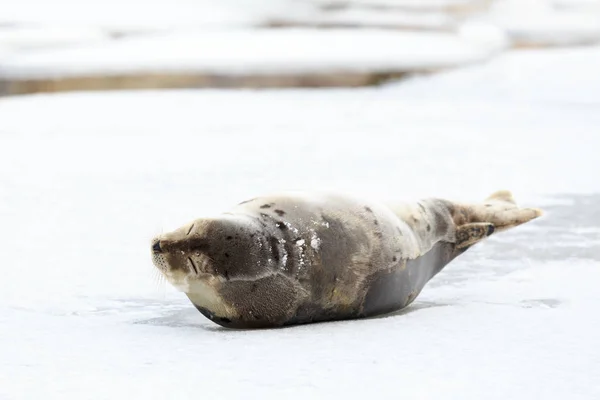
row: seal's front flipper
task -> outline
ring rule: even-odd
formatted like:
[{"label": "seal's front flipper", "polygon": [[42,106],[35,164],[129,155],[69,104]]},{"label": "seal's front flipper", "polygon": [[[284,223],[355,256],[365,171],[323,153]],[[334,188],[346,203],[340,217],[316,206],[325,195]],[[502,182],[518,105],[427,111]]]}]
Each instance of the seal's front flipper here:
[{"label": "seal's front flipper", "polygon": [[495,226],[491,223],[468,223],[457,228],[456,233],[456,248],[460,249],[471,246],[476,243],[486,238],[495,232]]}]

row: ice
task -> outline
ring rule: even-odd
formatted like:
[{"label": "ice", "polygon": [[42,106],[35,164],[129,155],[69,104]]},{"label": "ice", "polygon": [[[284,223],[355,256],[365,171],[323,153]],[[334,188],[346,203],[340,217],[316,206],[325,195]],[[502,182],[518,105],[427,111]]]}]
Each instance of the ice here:
[{"label": "ice", "polygon": [[[167,34],[156,37],[125,38],[121,40],[78,48],[59,49],[25,54],[9,58],[0,63],[0,77],[26,79],[56,77],[171,72],[217,74],[273,74],[359,72],[369,71],[380,72],[400,72],[441,68],[485,60],[499,50],[498,45],[448,33],[429,33],[342,29],[321,30],[315,29],[258,29],[250,31],[240,30],[212,31]],[[294,51],[281,51],[286,48]]]},{"label": "ice", "polygon": [[[600,399],[600,314],[596,311],[600,298],[600,190],[598,153],[600,117],[600,47],[510,52],[486,64],[370,89],[247,91],[157,91],[36,95],[0,99],[0,240],[3,250],[0,286],[0,399],[81,398],[91,399],[122,398],[342,398],[493,399]],[[221,212],[247,198],[280,190],[318,190],[323,189],[376,198],[412,199],[433,196],[476,202],[499,189],[511,189],[520,205],[542,207],[547,214],[531,223],[493,237],[461,256],[428,284],[412,306],[401,312],[379,318],[258,331],[228,331],[199,315],[183,294],[158,280],[150,258],[150,238],[199,217]]]},{"label": "ice", "polygon": [[486,0],[351,0],[335,2],[328,0],[313,0],[314,2],[326,5],[329,4],[343,4],[349,6],[378,7],[401,8],[420,10],[433,10],[474,7],[489,2]]},{"label": "ice", "polygon": [[286,18],[281,22],[312,26],[330,26],[373,27],[434,30],[451,30],[458,23],[451,16],[441,11],[428,13],[404,11],[395,11],[391,12],[387,9],[360,9],[352,8],[347,9],[296,16],[292,15]]},{"label": "ice", "polygon": [[50,48],[60,46],[70,46],[91,43],[108,40],[108,35],[100,30],[92,28],[66,28],[58,26],[45,26],[41,27],[18,27],[0,28],[0,46],[8,50],[15,51],[29,51],[37,49]]},{"label": "ice", "polygon": [[565,1],[559,1],[554,4],[546,0],[502,0],[495,3],[491,10],[489,19],[505,30],[516,44],[523,46],[558,45],[576,45],[600,42],[600,2],[589,1],[586,5],[580,2]]},{"label": "ice", "polygon": [[195,27],[220,28],[253,25],[256,21],[256,14],[252,12],[254,8],[263,11],[267,5],[277,3],[269,0],[253,1],[242,0],[230,1],[225,0],[217,2],[208,0],[158,0],[151,2],[141,2],[134,0],[112,0],[102,1],[88,0],[48,2],[44,0],[0,0],[0,23],[6,23],[31,26],[51,24],[67,27],[79,27],[83,26],[94,27],[114,32],[132,33],[142,31],[158,31],[166,29]]}]

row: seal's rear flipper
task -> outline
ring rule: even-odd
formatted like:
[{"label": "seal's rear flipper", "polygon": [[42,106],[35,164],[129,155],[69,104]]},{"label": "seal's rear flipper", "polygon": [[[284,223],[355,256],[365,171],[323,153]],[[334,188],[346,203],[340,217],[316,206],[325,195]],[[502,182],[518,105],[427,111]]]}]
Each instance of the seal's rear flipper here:
[{"label": "seal's rear flipper", "polygon": [[495,192],[486,199],[487,202],[505,202],[510,203],[514,205],[516,205],[516,203],[513,196],[511,192],[507,190],[502,190]]},{"label": "seal's rear flipper", "polygon": [[474,215],[479,222],[489,222],[493,224],[497,231],[503,231],[525,223],[542,215],[543,213],[540,209],[532,208],[519,208],[516,203],[510,191],[503,190],[494,193],[486,199],[483,205],[473,206]]},{"label": "seal's rear flipper", "polygon": [[458,249],[468,247],[482,240],[495,232],[500,232],[517,226],[525,223],[542,215],[542,211],[534,208],[519,208],[516,203],[510,191],[502,190],[494,193],[490,196],[481,204],[460,205],[453,210],[453,217],[456,227],[456,245]]},{"label": "seal's rear flipper", "polygon": [[510,192],[506,190],[502,190],[494,193],[481,204],[470,205],[463,208],[457,216],[461,223],[457,223],[457,229],[461,228],[464,223],[487,223],[492,224],[497,232],[500,232],[528,222],[542,215],[542,210],[535,208],[519,208]]}]

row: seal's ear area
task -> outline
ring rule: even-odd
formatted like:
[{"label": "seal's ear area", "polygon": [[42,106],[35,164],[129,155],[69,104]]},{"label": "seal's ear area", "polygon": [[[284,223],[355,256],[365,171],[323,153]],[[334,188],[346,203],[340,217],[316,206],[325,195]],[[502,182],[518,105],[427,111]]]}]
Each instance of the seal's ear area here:
[{"label": "seal's ear area", "polygon": [[456,248],[460,249],[471,246],[489,236],[495,232],[495,227],[492,223],[486,222],[482,222],[480,223],[471,223],[465,224],[457,228],[456,233]]}]

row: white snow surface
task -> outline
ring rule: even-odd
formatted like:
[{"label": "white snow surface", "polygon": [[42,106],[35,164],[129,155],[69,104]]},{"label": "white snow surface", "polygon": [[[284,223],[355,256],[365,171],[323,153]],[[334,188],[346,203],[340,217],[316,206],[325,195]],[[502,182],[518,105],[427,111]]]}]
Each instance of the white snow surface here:
[{"label": "white snow surface", "polygon": [[348,26],[367,27],[372,26],[379,27],[411,29],[420,30],[449,30],[454,28],[457,24],[456,19],[446,13],[441,11],[435,12],[416,12],[408,10],[399,10],[391,11],[387,9],[369,9],[351,8],[349,9],[334,10],[328,12],[314,13],[310,15],[296,17],[290,16],[287,21],[303,24],[316,25]]},{"label": "white snow surface", "polygon": [[61,46],[73,46],[103,41],[110,39],[106,33],[94,28],[67,28],[58,26],[26,27],[18,27],[0,28],[0,48],[13,52],[20,51],[30,51],[38,49],[58,47]]},{"label": "white snow surface", "polygon": [[585,4],[580,2],[566,1],[553,3],[547,0],[500,0],[493,4],[489,14],[485,19],[505,30],[510,37],[518,44],[525,45],[574,45],[596,43],[600,41],[600,1],[590,1]]},{"label": "white snow surface", "polygon": [[[158,0],[143,2],[136,0],[108,0],[104,1],[88,0],[59,0],[50,2],[45,0],[0,0],[0,23],[32,26],[49,24],[67,27],[80,27],[84,26],[121,32],[133,32],[141,30],[157,30],[190,27],[234,27],[251,25],[257,22],[258,16],[278,5],[279,0],[222,0],[218,1],[204,0]],[[290,2],[284,2],[290,7]]]},{"label": "white snow surface", "polygon": [[[81,398],[92,399],[305,398],[388,399],[600,399],[600,290],[600,161],[597,155],[600,142],[600,47],[568,50],[508,52],[491,63],[377,88],[347,90],[207,91],[153,91],[22,96],[0,99],[0,236],[3,250],[0,286],[0,399]],[[372,198],[412,199],[433,196],[476,201],[499,189],[511,189],[520,205],[542,207],[547,215],[526,225],[488,239],[446,267],[405,311],[380,318],[259,331],[230,331],[218,327],[200,315],[180,292],[157,282],[149,251],[151,236],[199,217],[223,211],[242,200],[278,190],[321,190],[343,191]]]},{"label": "white snow surface", "polygon": [[24,78],[103,74],[133,74],[143,72],[162,72],[167,71],[236,74],[302,73],[311,72],[329,73],[339,71],[345,72],[378,71],[407,71],[446,67],[484,60],[502,47],[502,43],[485,42],[449,33],[387,31],[376,29],[365,30],[343,29],[320,30],[316,29],[258,29],[250,31],[240,30],[216,31],[133,38],[75,48],[69,48],[16,55],[5,59],[0,65],[0,75],[4,77]]},{"label": "white snow surface", "polygon": [[444,9],[477,7],[490,2],[487,0],[352,0],[342,1],[320,0],[312,0],[312,2],[323,5],[336,4],[341,4],[353,7],[359,6],[366,7],[377,7],[402,8],[427,11]]}]

